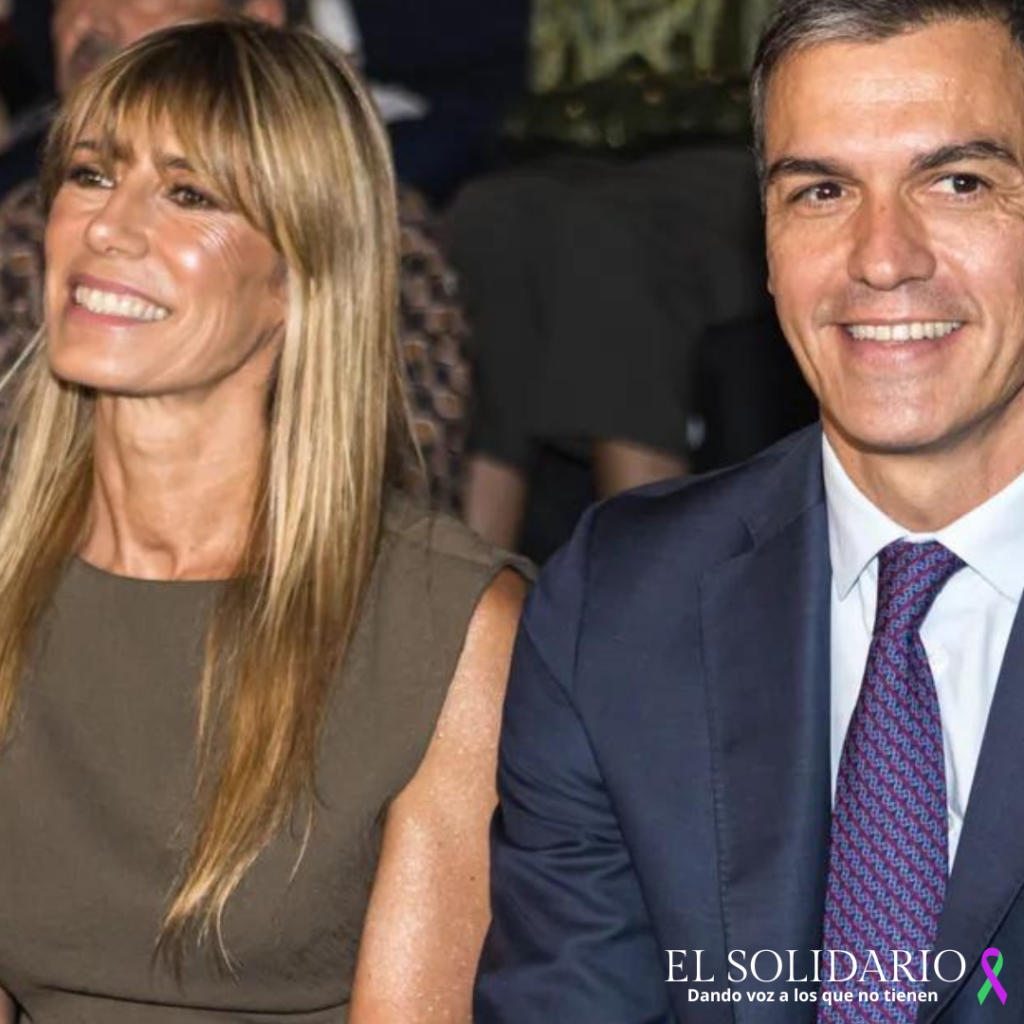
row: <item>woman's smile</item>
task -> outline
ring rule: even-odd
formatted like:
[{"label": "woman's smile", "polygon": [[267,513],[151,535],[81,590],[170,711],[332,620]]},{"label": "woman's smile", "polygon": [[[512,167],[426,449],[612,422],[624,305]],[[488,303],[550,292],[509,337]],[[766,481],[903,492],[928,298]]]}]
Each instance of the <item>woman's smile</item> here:
[{"label": "woman's smile", "polygon": [[67,316],[85,316],[116,326],[162,322],[171,315],[171,310],[140,291],[123,283],[96,278],[86,274],[75,274],[70,281]]}]

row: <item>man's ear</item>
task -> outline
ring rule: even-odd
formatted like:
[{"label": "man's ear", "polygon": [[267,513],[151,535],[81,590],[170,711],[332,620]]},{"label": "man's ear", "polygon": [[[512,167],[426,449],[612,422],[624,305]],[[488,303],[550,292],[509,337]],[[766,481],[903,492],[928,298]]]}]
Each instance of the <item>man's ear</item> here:
[{"label": "man's ear", "polygon": [[286,12],[284,0],[248,0],[242,8],[241,13],[245,16],[260,21],[266,22],[276,27],[283,27],[286,22]]}]

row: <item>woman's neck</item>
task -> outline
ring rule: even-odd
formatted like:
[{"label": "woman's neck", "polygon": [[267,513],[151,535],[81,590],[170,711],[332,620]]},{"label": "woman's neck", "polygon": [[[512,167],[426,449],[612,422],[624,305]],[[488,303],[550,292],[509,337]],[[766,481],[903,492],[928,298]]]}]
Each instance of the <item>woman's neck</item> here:
[{"label": "woman's neck", "polygon": [[211,397],[142,399],[100,396],[95,410],[94,483],[85,538],[79,552],[84,560],[112,573],[147,579],[224,579],[236,571],[250,525],[267,436],[262,395],[253,395],[251,403],[219,403]]}]

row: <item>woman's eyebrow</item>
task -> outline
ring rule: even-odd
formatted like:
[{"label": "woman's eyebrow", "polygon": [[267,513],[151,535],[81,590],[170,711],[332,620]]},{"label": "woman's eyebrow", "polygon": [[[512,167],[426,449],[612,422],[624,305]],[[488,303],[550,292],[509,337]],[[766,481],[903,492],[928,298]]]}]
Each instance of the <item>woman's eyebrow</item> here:
[{"label": "woman's eyebrow", "polygon": [[177,170],[195,173],[195,167],[190,163],[188,159],[182,155],[173,153],[158,153],[154,164],[162,170]]},{"label": "woman's eyebrow", "polygon": [[130,162],[133,154],[131,146],[116,141],[109,145],[103,144],[95,140],[86,138],[77,141],[72,145],[71,153],[85,152],[96,155],[106,152],[110,153],[116,161]]}]

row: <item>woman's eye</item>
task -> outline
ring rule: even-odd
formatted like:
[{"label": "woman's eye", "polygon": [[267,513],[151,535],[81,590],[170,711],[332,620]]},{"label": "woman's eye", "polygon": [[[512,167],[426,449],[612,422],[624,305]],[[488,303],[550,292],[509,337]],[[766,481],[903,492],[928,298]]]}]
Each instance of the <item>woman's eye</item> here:
[{"label": "woman's eye", "polygon": [[823,206],[841,199],[844,194],[843,187],[835,182],[820,182],[801,189],[790,197],[790,204],[803,204],[813,206]]},{"label": "woman's eye", "polygon": [[112,188],[114,184],[113,180],[106,175],[96,166],[80,164],[71,166],[66,175],[66,180],[80,187],[87,188]]},{"label": "woman's eye", "polygon": [[213,209],[218,207],[217,202],[208,194],[189,185],[179,184],[171,187],[169,194],[172,200],[178,205],[187,209]]}]

